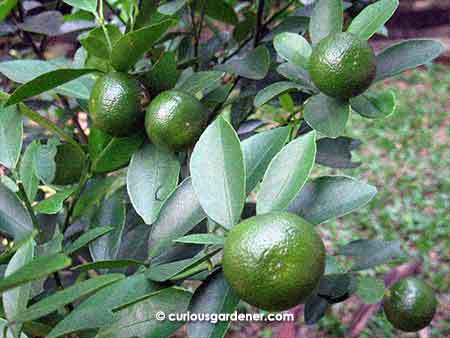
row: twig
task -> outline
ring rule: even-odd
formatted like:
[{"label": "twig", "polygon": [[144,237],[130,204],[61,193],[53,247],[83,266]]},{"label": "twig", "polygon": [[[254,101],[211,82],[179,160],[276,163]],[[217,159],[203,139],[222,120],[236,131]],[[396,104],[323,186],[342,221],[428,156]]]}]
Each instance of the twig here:
[{"label": "twig", "polygon": [[201,10],[200,18],[198,23],[198,27],[197,31],[194,31],[194,57],[197,61],[194,68],[198,68],[199,64],[199,57],[198,59],[199,53],[199,48],[201,36],[201,34],[203,27],[203,23],[205,15],[206,7],[206,1],[203,1],[202,5]]},{"label": "twig", "polygon": [[261,29],[263,28],[263,24],[264,9],[264,5],[265,1],[263,0],[258,0],[257,5],[257,16],[255,26],[253,41],[253,48],[256,48],[259,42],[259,37],[261,33]]},{"label": "twig", "polygon": [[[31,35],[26,31],[22,29],[18,29],[21,33],[23,38],[31,47],[36,55],[39,59],[44,59],[44,55],[42,54],[40,50],[34,42]],[[24,14],[22,4],[23,3],[19,1],[18,10],[19,15],[17,18],[17,15],[13,12],[14,19],[17,21],[22,22],[24,21]]]}]

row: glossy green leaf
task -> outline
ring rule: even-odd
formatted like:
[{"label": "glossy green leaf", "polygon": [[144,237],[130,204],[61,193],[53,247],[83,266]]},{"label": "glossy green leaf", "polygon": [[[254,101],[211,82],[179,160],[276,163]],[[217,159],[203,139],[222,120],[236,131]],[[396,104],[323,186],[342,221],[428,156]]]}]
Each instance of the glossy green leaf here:
[{"label": "glossy green leaf", "polygon": [[385,118],[391,115],[395,112],[396,106],[396,100],[395,93],[389,90],[381,92],[373,93],[367,93],[350,99],[350,104],[352,109],[362,116],[367,118],[374,119]]},{"label": "glossy green leaf", "polygon": [[107,274],[83,281],[75,284],[61,291],[59,291],[35,303],[20,313],[11,320],[14,322],[25,322],[37,319],[56,311],[65,305],[73,302],[82,297],[84,297],[97,291],[125,277],[121,274]]},{"label": "glossy green leaf", "polygon": [[[215,313],[219,314],[226,313],[230,314],[235,311],[239,302],[239,298],[235,291],[231,288],[225,279],[223,273],[219,270],[208,277],[195,291],[189,306],[190,313]],[[192,321],[187,324],[187,329],[188,337],[215,338],[223,338],[229,326],[229,321],[221,321],[214,323],[203,321]]]},{"label": "glossy green leaf", "polygon": [[306,121],[312,128],[329,137],[335,138],[343,134],[350,114],[349,104],[347,102],[326,96],[321,94],[312,97],[306,102],[304,110],[304,117]]},{"label": "glossy green leaf", "polygon": [[65,246],[64,251],[65,255],[70,255],[82,248],[86,246],[93,241],[111,232],[114,228],[107,226],[101,227],[96,227],[88,231],[72,242],[70,242]]},{"label": "glossy green leaf", "polygon": [[238,17],[236,13],[233,8],[233,6],[226,1],[222,0],[203,0],[199,2],[198,8],[200,9],[205,6],[204,10],[206,15],[213,19],[230,24],[234,25],[238,23]]},{"label": "glossy green leaf", "polygon": [[180,90],[191,94],[195,96],[200,98],[204,96],[219,86],[224,75],[224,73],[219,71],[203,71],[201,72],[197,72],[188,77],[181,83],[177,84],[176,88]]},{"label": "glossy green leaf", "polygon": [[10,13],[15,7],[17,4],[18,0],[5,0],[0,3],[0,22],[2,22]]},{"label": "glossy green leaf", "polygon": [[316,151],[316,133],[314,131],[302,136],[287,144],[271,161],[262,181],[260,190],[257,196],[257,213],[260,214],[276,211],[282,211],[286,209],[302,188],[308,178],[314,164]]},{"label": "glossy green leaf", "polygon": [[173,314],[185,313],[188,307],[192,294],[184,289],[172,287],[154,293],[145,298],[120,309],[114,312],[114,316],[116,320],[113,326],[103,328],[97,335],[98,338],[123,338],[146,337],[169,337],[179,328],[185,323],[181,321],[158,320],[154,315],[160,311],[166,315]]},{"label": "glossy green leaf", "polygon": [[368,203],[375,195],[377,191],[375,187],[349,177],[343,176],[323,176],[308,182],[290,205],[288,211],[295,213],[302,217],[309,222],[313,224],[318,224],[349,213],[354,210],[362,207]]},{"label": "glossy green leaf", "polygon": [[278,54],[287,61],[293,64],[298,66],[307,67],[309,58],[312,52],[312,49],[307,40],[299,34],[284,32],[276,36],[273,42],[274,47]]},{"label": "glossy green leaf", "polygon": [[352,161],[352,151],[356,149],[360,146],[362,142],[360,140],[347,137],[340,137],[336,138],[322,138],[317,141],[317,146],[316,163],[332,168],[345,169],[358,168],[361,164],[361,162],[356,162]]},{"label": "glossy green leaf", "polygon": [[358,286],[356,292],[365,304],[375,304],[381,301],[384,295],[385,289],[383,281],[381,281],[373,277],[369,276],[360,276],[358,279]]},{"label": "glossy green leaf", "polygon": [[111,269],[115,269],[133,267],[139,267],[145,263],[134,260],[128,260],[124,259],[122,260],[106,260],[87,263],[76,266],[70,269],[77,272],[85,272],[90,270]]},{"label": "glossy green leaf", "polygon": [[76,189],[74,188],[68,188],[70,189],[65,189],[57,192],[51,196],[46,199],[39,202],[33,206],[33,210],[37,213],[44,214],[56,214],[60,212],[63,208],[63,204],[65,200],[66,200],[73,194]]},{"label": "glossy green leaf", "polygon": [[287,62],[278,66],[277,71],[279,74],[301,86],[303,90],[312,93],[317,93],[319,92],[313,83],[309,76],[308,72],[305,68],[291,64]]},{"label": "glossy green leaf", "polygon": [[445,47],[442,42],[436,40],[426,39],[413,39],[409,40],[403,41],[389,47],[376,56],[377,65],[376,82],[396,75],[408,69],[411,69],[430,62],[440,55],[445,49]]},{"label": "glossy green leaf", "polygon": [[[17,60],[1,62],[0,65],[0,73],[1,73],[12,81],[20,83],[25,83],[33,80],[44,74],[64,68],[67,68],[67,64],[63,68],[60,64],[51,61],[33,60],[27,60]],[[88,77],[82,77],[63,84],[55,88],[54,91],[63,95],[80,99],[88,100],[90,95],[90,89],[93,83],[92,79]]]},{"label": "glossy green leaf", "polygon": [[350,25],[347,30],[347,32],[352,33],[358,36],[362,39],[368,39],[378,31],[389,20],[396,10],[399,4],[399,0],[380,0],[364,8],[352,21]]},{"label": "glossy green leaf", "polygon": [[62,0],[66,3],[72,6],[73,7],[83,10],[93,13],[96,13],[97,9],[97,0]]},{"label": "glossy green leaf", "polygon": [[[27,283],[3,293],[2,299],[5,316],[9,321],[18,314],[22,312],[26,309],[31,293],[31,283]],[[31,238],[19,248],[11,259],[5,271],[4,278],[7,278],[32,260],[34,256],[35,246],[35,241]],[[15,336],[19,336],[22,326],[23,325],[11,325],[10,327]]]},{"label": "glossy green leaf", "polygon": [[216,66],[215,69],[229,73],[235,74],[243,77],[255,80],[260,80],[265,78],[269,70],[271,60],[269,52],[267,48],[263,46],[259,46],[259,47],[249,52],[244,58],[230,61],[224,64]]},{"label": "glossy green leaf", "polygon": [[163,205],[166,200],[176,187],[180,170],[180,164],[174,154],[168,150],[160,148],[152,144],[146,144],[133,155],[127,174],[127,188],[130,199],[136,211],[144,220],[148,224],[155,222]]},{"label": "glossy green leaf", "polygon": [[10,235],[17,241],[24,239],[32,233],[33,228],[31,219],[28,213],[17,196],[7,188],[0,183],[0,230],[5,233]]},{"label": "glossy green leaf", "polygon": [[152,227],[149,239],[149,258],[156,257],[163,253],[166,249],[172,246],[174,240],[184,235],[190,231],[206,217],[206,215],[201,207],[193,188],[191,179],[187,178],[182,182],[168,199],[161,210],[159,217]]},{"label": "glossy green leaf", "polygon": [[38,177],[45,183],[50,184],[54,180],[56,172],[56,168],[55,157],[57,153],[57,147],[60,143],[59,139],[53,138],[48,140],[46,144],[39,144],[39,147],[36,152],[34,160],[34,169]]},{"label": "glossy green leaf", "polygon": [[17,111],[16,107],[5,107],[0,105],[0,163],[11,170],[14,170],[19,159],[22,146],[23,130],[23,122],[21,114]]},{"label": "glossy green leaf", "polygon": [[110,326],[116,322],[116,318],[111,309],[129,303],[141,298],[148,293],[158,290],[160,286],[150,281],[141,273],[126,278],[112,284],[100,290],[83,302],[73,311],[69,314],[57,324],[46,338],[54,338],[64,336],[74,332]]},{"label": "glossy green leaf", "polygon": [[35,170],[34,162],[37,151],[39,149],[39,145],[37,141],[34,141],[28,145],[23,154],[20,162],[19,171],[19,176],[22,183],[24,187],[26,193],[30,201],[34,201],[38,190],[39,180]]},{"label": "glossy green leaf", "polygon": [[270,162],[274,157],[283,147],[287,140],[290,131],[290,127],[281,127],[259,133],[243,141],[242,146],[245,163],[246,175],[246,192],[248,193],[253,190],[263,177]]},{"label": "glossy green leaf", "polygon": [[325,298],[331,302],[338,301],[344,297],[347,298],[355,292],[355,278],[352,274],[348,273],[331,273],[323,276],[320,281],[319,286],[317,290],[318,295]]},{"label": "glossy green leaf", "polygon": [[[94,56],[98,58],[103,59],[109,60],[111,51],[108,43],[106,39],[104,29],[101,27],[97,27],[87,32],[80,35],[79,40],[81,44],[87,52],[89,56]],[[104,26],[108,33],[111,43],[114,43],[122,37],[123,35],[117,26],[113,24],[108,24]]]},{"label": "glossy green leaf", "polygon": [[211,257],[218,253],[222,249],[216,249],[206,254],[202,252],[192,258],[177,261],[169,263],[167,263],[151,266],[146,274],[148,278],[154,281],[160,282],[164,282],[174,278],[178,275],[194,267],[199,265],[204,262],[208,261]]},{"label": "glossy green leaf", "polygon": [[216,222],[229,229],[238,222],[245,200],[245,170],[242,149],[238,138],[232,126],[222,117],[218,117],[204,132],[197,143],[192,153],[190,165],[193,186],[202,207],[206,214]]},{"label": "glossy green leaf", "polygon": [[177,82],[178,74],[176,60],[176,53],[169,51],[163,54],[156,62],[151,69],[143,74],[141,78],[145,86],[154,94],[158,94],[166,90],[173,88]]},{"label": "glossy green leaf", "polygon": [[225,240],[226,239],[222,236],[214,234],[194,234],[190,235],[184,236],[174,240],[174,242],[192,244],[218,245],[223,245]]},{"label": "glossy green leaf", "polygon": [[176,23],[176,20],[168,19],[155,24],[144,27],[126,34],[114,43],[111,55],[111,62],[114,68],[118,71],[128,71],[145,53],[151,49],[158,39],[160,39],[168,29]]},{"label": "glossy green leaf", "polygon": [[283,94],[294,90],[301,91],[304,87],[294,82],[282,81],[273,83],[259,91],[255,97],[253,103],[256,108],[258,108],[267,103],[273,99]]},{"label": "glossy green leaf", "polygon": [[39,257],[26,264],[7,277],[0,280],[0,293],[1,293],[34,280],[39,279],[59,270],[66,268],[71,265],[71,259],[63,254],[55,254],[55,255]]},{"label": "glossy green leaf", "polygon": [[185,6],[187,2],[187,0],[170,0],[158,7],[158,12],[162,14],[170,16],[175,14]]},{"label": "glossy green leaf", "polygon": [[[0,334],[2,334],[2,338],[16,338],[13,334],[10,329],[7,329],[6,332],[6,336],[3,336],[3,335],[5,331],[5,326],[8,326],[8,322],[2,318],[0,318]],[[28,336],[26,334],[22,333],[21,332],[20,338],[28,338]],[[1,9],[1,4],[0,7]]]},{"label": "glossy green leaf", "polygon": [[309,31],[312,41],[314,45],[331,33],[338,33],[342,31],[343,25],[343,2],[340,0],[317,0],[314,7],[310,20]]},{"label": "glossy green leaf", "polygon": [[5,105],[11,105],[16,104],[26,99],[43,93],[90,73],[98,71],[95,69],[58,69],[41,75],[21,85],[12,93]]}]

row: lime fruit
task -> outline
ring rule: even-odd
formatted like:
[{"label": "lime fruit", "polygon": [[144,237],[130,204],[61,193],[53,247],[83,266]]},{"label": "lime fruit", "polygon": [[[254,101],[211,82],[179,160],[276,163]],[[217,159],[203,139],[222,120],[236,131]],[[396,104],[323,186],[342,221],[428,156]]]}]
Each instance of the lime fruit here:
[{"label": "lime fruit", "polygon": [[309,62],[309,71],[312,81],[320,91],[329,96],[343,99],[347,99],[361,94],[369,88],[375,77],[376,73],[376,59],[373,51],[367,41],[361,39],[355,35],[350,33],[339,33],[337,34],[332,34],[321,40],[313,50]]},{"label": "lime fruit", "polygon": [[104,75],[97,80],[92,90],[89,105],[91,115],[94,125],[98,128],[114,136],[126,136],[136,132],[139,122],[143,121],[144,113],[141,106],[141,97],[142,93],[140,85],[138,81],[128,74],[116,72],[112,72]]},{"label": "lime fruit", "polygon": [[69,143],[64,143],[57,146],[57,151],[55,157],[55,161],[56,167],[55,176],[52,183],[56,185],[67,185],[76,183],[80,181],[80,180],[85,163],[85,157],[83,153],[75,146]]},{"label": "lime fruit", "polygon": [[422,329],[429,325],[435,313],[437,305],[437,301],[433,289],[421,280],[414,278],[407,278],[395,283],[387,292],[384,298],[384,311],[390,323],[397,329],[407,332],[414,332]]},{"label": "lime fruit", "polygon": [[199,137],[206,126],[209,117],[207,111],[198,99],[191,95],[177,90],[169,90],[163,92],[153,99],[148,108],[146,113],[145,122],[146,130],[149,138],[155,145],[167,147],[173,150],[181,150],[194,143]]},{"label": "lime fruit", "polygon": [[225,242],[222,263],[225,276],[231,286],[244,301],[259,308],[270,311],[278,311],[285,310],[305,301],[316,288],[324,272],[325,262],[325,250],[323,242],[313,226],[295,214],[284,212],[273,212],[256,216],[246,219],[231,229]]}]

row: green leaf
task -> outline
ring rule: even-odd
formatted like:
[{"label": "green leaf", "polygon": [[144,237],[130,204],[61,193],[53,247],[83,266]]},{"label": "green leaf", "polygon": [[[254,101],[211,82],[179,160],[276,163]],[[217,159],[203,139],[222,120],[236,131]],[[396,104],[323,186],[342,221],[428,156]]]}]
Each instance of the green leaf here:
[{"label": "green leaf", "polygon": [[56,172],[56,168],[55,157],[57,153],[57,147],[60,143],[59,139],[53,138],[48,140],[46,144],[40,144],[36,152],[34,162],[34,169],[38,177],[45,183],[50,184],[54,180]]},{"label": "green leaf", "polygon": [[307,325],[312,325],[316,323],[325,316],[330,306],[327,300],[314,294],[307,298],[305,303],[304,312],[304,320]]},{"label": "green leaf", "polygon": [[46,199],[41,201],[32,207],[35,213],[45,214],[56,214],[60,212],[63,208],[63,204],[65,200],[66,200],[75,192],[76,188],[68,188],[70,189],[65,189],[57,192],[51,196]]},{"label": "green leaf", "polygon": [[56,255],[38,257],[25,265],[7,277],[0,280],[0,293],[1,293],[34,280],[39,279],[59,270],[66,268],[71,265],[71,259],[63,254],[54,254]]},{"label": "green leaf", "polygon": [[109,327],[105,327],[97,334],[96,338],[123,338],[146,337],[169,337],[179,328],[185,323],[181,321],[158,320],[155,316],[156,313],[161,312],[167,316],[170,314],[177,315],[175,314],[185,313],[188,307],[192,294],[184,289],[172,287],[151,294],[141,300],[122,308],[114,313],[115,323]]},{"label": "green leaf", "polygon": [[271,60],[269,50],[264,46],[260,46],[255,49],[249,52],[244,58],[230,61],[224,64],[216,66],[215,69],[218,70],[238,75],[247,78],[255,80],[260,80],[265,78],[268,73],[270,65]]},{"label": "green leaf", "polygon": [[310,19],[309,31],[311,39],[314,45],[331,33],[338,33],[342,31],[343,25],[343,4],[342,0],[317,0]]},{"label": "green leaf", "polygon": [[[88,53],[89,56],[94,56],[101,59],[105,59],[109,61],[111,52],[109,45],[106,39],[104,29],[101,27],[97,27],[87,32],[80,35],[79,40],[81,44]],[[108,33],[111,43],[114,43],[122,37],[123,35],[117,26],[113,24],[108,24],[104,26]]]},{"label": "green leaf", "polygon": [[[22,312],[26,309],[31,293],[31,284],[28,283],[3,293],[2,298],[5,317],[10,321],[18,314]],[[34,255],[35,245],[35,241],[31,238],[19,248],[11,259],[4,273],[4,278],[7,278],[32,260]],[[16,337],[19,336],[22,325],[11,325],[10,328]]]},{"label": "green leaf", "polygon": [[174,242],[192,244],[218,245],[222,245],[223,246],[225,239],[223,236],[207,233],[209,234],[194,234],[185,236],[174,240]]},{"label": "green leaf", "polygon": [[187,0],[172,0],[166,2],[160,6],[158,8],[158,12],[162,14],[170,16],[175,14],[185,6],[187,2]]},{"label": "green leaf", "polygon": [[97,0],[62,0],[66,3],[72,6],[72,7],[87,11],[92,13],[95,14],[97,10]]},{"label": "green leaf", "polygon": [[186,271],[207,261],[213,256],[218,253],[221,249],[219,248],[207,253],[202,252],[196,255],[195,257],[178,261],[151,266],[146,274],[147,278],[159,282],[164,282],[172,279],[176,279],[177,275],[179,275]]},{"label": "green leaf", "polygon": [[176,20],[168,19],[155,24],[144,27],[129,33],[120,38],[113,46],[111,54],[111,62],[114,68],[118,71],[128,71],[146,52],[150,50],[157,41],[159,39],[163,36],[166,31],[176,23]]},{"label": "green leaf", "polygon": [[75,284],[61,291],[59,291],[35,303],[20,313],[11,320],[14,322],[26,322],[41,318],[56,311],[65,305],[70,303],[82,297],[84,297],[97,291],[125,277],[121,274],[107,274],[83,281]]},{"label": "green leaf", "polygon": [[362,39],[367,40],[379,30],[389,20],[396,10],[399,4],[399,0],[380,0],[364,8],[352,21],[350,25],[347,30],[347,32],[352,33],[358,36]]},{"label": "green leaf", "polygon": [[383,282],[373,277],[367,276],[360,276],[358,279],[358,287],[356,292],[365,304],[375,304],[381,301],[384,295],[385,287]]},{"label": "green leaf", "polygon": [[57,324],[46,338],[54,338],[67,335],[73,332],[81,331],[114,325],[116,318],[112,311],[113,308],[132,302],[151,292],[158,290],[161,286],[150,281],[141,273],[120,280],[100,290],[76,307],[76,309],[67,315]]},{"label": "green leaf", "polygon": [[[189,306],[189,311],[194,314],[205,313],[217,314],[226,313],[230,314],[235,311],[239,302],[239,297],[229,285],[225,279],[223,274],[220,270],[210,275],[196,290]],[[229,326],[229,321],[220,321],[216,323],[212,323],[207,321],[192,321],[187,324],[187,329],[188,337],[215,338],[223,338]]]},{"label": "green leaf", "polygon": [[126,222],[126,208],[124,190],[118,190],[112,195],[105,198],[91,221],[93,227],[111,226],[114,230],[106,236],[103,236],[89,244],[89,248],[93,261],[115,260],[118,256]]},{"label": "green leaf", "polygon": [[246,192],[248,193],[253,190],[263,177],[270,162],[274,157],[283,147],[286,142],[289,135],[290,129],[289,127],[281,127],[259,133],[243,141],[242,146],[245,163],[246,173]]},{"label": "green leaf", "polygon": [[311,93],[317,93],[319,92],[313,83],[309,76],[308,72],[305,68],[291,64],[286,62],[278,66],[277,71],[279,74],[303,87],[302,90]]},{"label": "green leaf", "polygon": [[349,213],[354,210],[362,207],[368,203],[375,195],[377,191],[375,187],[349,177],[343,176],[323,176],[308,182],[290,205],[288,211],[295,213],[302,217],[309,222],[313,224],[319,224],[334,218],[342,216]]},{"label": "green leaf", "polygon": [[215,89],[219,86],[224,75],[224,73],[219,71],[205,71],[194,73],[176,86],[177,89],[191,94],[199,98],[203,97],[210,92]]},{"label": "green leaf", "polygon": [[411,39],[392,45],[377,55],[376,59],[377,63],[377,67],[376,82],[396,75],[408,69],[411,69],[430,62],[441,54],[446,49],[442,42],[436,40],[426,39]]},{"label": "green leaf", "polygon": [[168,199],[161,210],[159,217],[153,225],[149,239],[149,257],[151,258],[159,256],[167,249],[173,245],[173,241],[189,232],[206,217],[195,194],[192,184],[191,178],[187,178],[182,182]]},{"label": "green leaf", "polygon": [[238,18],[236,13],[231,5],[225,1],[221,0],[202,0],[198,6],[199,10],[204,6],[205,6],[204,10],[206,15],[213,19],[230,24],[235,25],[238,23]]},{"label": "green leaf", "polygon": [[22,146],[23,130],[23,122],[21,114],[17,111],[16,107],[10,107],[6,108],[0,105],[0,163],[9,169],[14,170],[19,159]]},{"label": "green leaf", "polygon": [[32,233],[33,228],[31,219],[28,213],[17,196],[7,188],[0,184],[0,230],[5,233],[11,235],[16,242],[24,239]]},{"label": "green leaf", "polygon": [[38,141],[34,141],[28,145],[23,154],[20,162],[19,171],[19,176],[22,183],[24,187],[26,193],[30,201],[34,201],[38,190],[39,180],[35,170],[34,162],[37,151],[39,147]]},{"label": "green leaf", "polygon": [[[8,322],[2,318],[0,318],[0,334],[2,334],[1,338],[15,338],[15,337],[9,328],[6,332],[6,336],[3,336],[3,335],[5,331],[5,326],[8,327]],[[28,336],[23,333],[21,333],[20,338],[28,338]],[[0,7],[1,9],[1,4]]]},{"label": "green leaf", "polygon": [[6,19],[6,18],[15,7],[16,7],[18,0],[5,0],[0,3],[0,22],[1,22]]},{"label": "green leaf", "polygon": [[122,260],[105,260],[87,263],[76,266],[70,269],[79,273],[84,272],[91,270],[112,269],[116,269],[132,267],[139,267],[145,263],[134,260],[130,260],[124,259]]},{"label": "green leaf", "polygon": [[90,243],[95,240],[111,232],[114,228],[107,226],[101,227],[96,227],[88,231],[72,242],[70,242],[65,246],[64,251],[65,255],[70,255],[89,244]]},{"label": "green leaf", "polygon": [[294,33],[284,32],[276,36],[273,42],[274,47],[278,54],[287,61],[295,65],[303,67],[308,67],[308,61],[312,52],[312,49],[307,40],[302,36],[298,34]]},{"label": "green leaf", "polygon": [[260,190],[257,196],[257,213],[260,214],[276,211],[282,211],[286,209],[302,188],[308,178],[314,164],[316,151],[316,133],[313,131],[296,139],[285,146],[271,161],[262,181]]},{"label": "green leaf", "polygon": [[322,138],[317,141],[317,146],[316,163],[333,168],[344,169],[349,169],[356,168],[361,165],[361,162],[352,162],[352,151],[356,149],[361,145],[361,141],[347,137],[339,137],[334,139],[332,138]]},{"label": "green leaf", "polygon": [[396,106],[396,100],[395,93],[390,90],[381,92],[373,93],[367,93],[350,99],[350,104],[352,109],[362,116],[367,118],[374,119],[385,118],[391,115],[395,112]]},{"label": "green leaf", "polygon": [[[15,60],[11,61],[0,62],[0,72],[12,81],[20,83],[25,83],[33,80],[46,73],[52,72],[62,68],[66,68],[55,62],[38,60]],[[55,92],[66,96],[81,99],[88,100],[90,95],[90,89],[93,83],[93,79],[86,77],[82,77],[66,83],[53,89]]]},{"label": "green leaf", "polygon": [[333,303],[337,302],[343,298],[347,299],[351,295],[355,292],[355,288],[356,280],[352,274],[348,273],[332,273],[323,276],[320,281],[317,293],[319,296],[324,298]]},{"label": "green leaf", "polygon": [[158,94],[175,86],[178,76],[177,66],[176,61],[176,56],[175,52],[168,51],[163,54],[156,62],[150,70],[144,73],[141,77],[142,81],[147,88],[154,94]]},{"label": "green leaf", "polygon": [[326,96],[321,94],[312,97],[306,102],[304,110],[304,117],[307,123],[314,129],[328,137],[336,138],[337,137],[344,133],[345,127],[349,118],[350,110],[348,102]]},{"label": "green leaf", "polygon": [[146,224],[151,224],[157,220],[160,211],[166,200],[176,187],[180,170],[180,164],[174,154],[168,150],[160,148],[152,144],[146,144],[133,155],[128,171],[127,178],[127,188],[130,199],[136,211],[144,220]]},{"label": "green leaf", "polygon": [[218,117],[204,132],[197,143],[192,153],[190,165],[193,186],[202,207],[206,214],[217,223],[229,229],[238,222],[242,211],[245,200],[245,170],[242,149],[237,135],[232,126],[222,117]]},{"label": "green leaf", "polygon": [[108,173],[119,169],[127,165],[132,157],[133,153],[137,151],[144,141],[144,134],[140,133],[127,137],[114,137],[94,127],[92,127],[90,131],[89,140],[89,153],[93,162],[91,168],[94,173]]},{"label": "green leaf", "polygon": [[267,103],[273,99],[281,95],[290,91],[295,90],[301,91],[304,87],[294,82],[282,81],[273,83],[259,91],[255,97],[253,103],[256,108],[258,108]]},{"label": "green leaf", "polygon": [[16,104],[26,99],[40,94],[74,80],[80,77],[93,72],[97,72],[97,69],[58,69],[41,75],[23,84],[16,89],[5,104],[7,106]]}]

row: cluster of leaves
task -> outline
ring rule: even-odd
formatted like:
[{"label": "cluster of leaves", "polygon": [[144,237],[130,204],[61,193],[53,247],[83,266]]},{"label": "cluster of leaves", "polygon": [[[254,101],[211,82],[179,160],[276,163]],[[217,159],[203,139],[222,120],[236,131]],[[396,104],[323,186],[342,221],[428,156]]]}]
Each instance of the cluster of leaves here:
[{"label": "cluster of leaves", "polygon": [[[264,5],[264,0],[254,4],[220,0],[189,1],[185,0],[160,1],[108,1],[115,21],[107,22],[103,1],[65,0],[74,9],[66,15],[52,9],[24,17],[23,4],[8,0],[0,4],[0,19],[8,18],[12,34],[18,32],[29,41],[40,59],[19,59],[0,62],[0,73],[19,85],[10,95],[1,91],[0,126],[0,163],[9,170],[0,185],[0,232],[14,241],[0,256],[4,277],[0,282],[3,304],[2,332],[8,337],[58,337],[81,331],[84,337],[168,337],[184,323],[155,320],[154,313],[201,312],[222,313],[235,311],[239,300],[224,278],[220,268],[220,253],[228,230],[243,218],[272,211],[289,210],[315,225],[346,214],[367,204],[376,194],[376,187],[346,176],[327,176],[309,179],[315,163],[335,168],[352,168],[360,164],[351,161],[351,151],[360,145],[360,141],[343,136],[351,111],[368,118],[385,118],[395,110],[395,98],[391,90],[380,93],[367,92],[346,102],[325,96],[310,81],[306,65],[314,45],[330,33],[343,31],[343,12],[351,4],[337,0],[319,0],[312,6],[304,6],[290,0],[275,9]],[[152,95],[173,87],[197,96],[215,116],[193,149],[176,154],[149,144],[141,133],[124,138],[113,137],[92,127],[85,143],[82,128],[54,123],[47,113],[62,103],[63,119],[77,120],[76,112],[85,110],[95,76],[113,70],[133,73]],[[366,303],[377,303],[383,295],[385,285],[376,279],[355,273],[387,262],[402,255],[399,241],[357,240],[339,249],[338,255],[354,258],[351,268],[342,267],[333,256],[328,257],[326,272],[317,291],[306,304],[305,316],[308,323],[317,322],[332,304],[343,301],[356,291]],[[409,40],[390,47],[377,55],[377,81],[429,62],[442,52],[442,44],[431,40]],[[361,11],[345,29],[365,40],[380,31],[398,6],[396,0],[380,0]],[[86,161],[79,184],[60,187],[52,183],[55,176],[57,147],[62,142],[73,144]],[[42,40],[39,47],[33,42],[40,36],[58,36],[68,32],[83,31],[77,37],[80,45],[73,60],[42,60]],[[228,323],[191,322],[186,325],[189,337],[223,337]],[[248,119],[254,112],[274,109],[278,115],[276,121]],[[24,116],[41,127],[38,136],[31,127],[24,147]],[[202,281],[194,293],[182,287],[185,280]],[[38,113],[30,107],[36,95],[42,99]],[[211,37],[201,38],[206,29]]]}]

